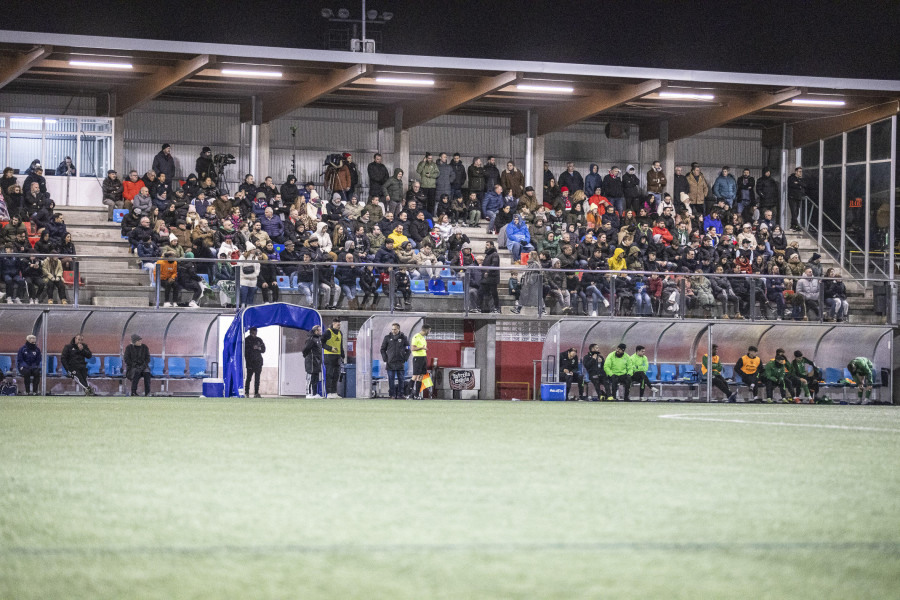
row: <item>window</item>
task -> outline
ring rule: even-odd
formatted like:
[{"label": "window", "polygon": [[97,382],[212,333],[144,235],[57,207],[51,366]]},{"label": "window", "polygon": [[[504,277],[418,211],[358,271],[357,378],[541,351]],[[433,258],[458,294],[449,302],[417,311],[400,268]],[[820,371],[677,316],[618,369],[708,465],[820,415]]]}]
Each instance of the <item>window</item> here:
[{"label": "window", "polygon": [[40,160],[41,154],[42,139],[40,134],[23,134],[15,133],[10,136],[9,165],[15,169],[18,169],[20,173],[24,173],[35,159]]},{"label": "window", "polygon": [[871,125],[870,160],[875,160],[890,159],[891,141],[891,133],[892,129],[891,120],[888,119]]},{"label": "window", "polygon": [[79,174],[85,177],[105,177],[107,170],[112,168],[112,138],[109,136],[100,136],[86,135],[81,137],[81,156]]},{"label": "window", "polygon": [[813,143],[802,147],[801,158],[801,164],[804,168],[815,167],[819,167],[820,149],[820,143],[817,141]]},{"label": "window", "polygon": [[824,145],[824,165],[840,165],[843,161],[843,140],[841,135],[825,140]]},{"label": "window", "polygon": [[847,134],[847,156],[846,163],[852,163],[863,162],[866,160],[867,140],[867,129],[865,127],[852,131]]},{"label": "window", "polygon": [[76,160],[76,154],[77,136],[73,135],[46,135],[46,153],[43,160],[45,175],[52,175],[57,174],[57,166],[61,164],[67,156],[71,158],[74,165]]},{"label": "window", "polygon": [[113,133],[113,120],[109,118],[93,117],[36,116],[26,115],[1,115],[0,120],[0,167],[10,166],[22,174],[37,159],[42,163],[45,175],[56,176],[57,166],[70,156],[78,174],[85,177],[104,176],[112,165]]}]

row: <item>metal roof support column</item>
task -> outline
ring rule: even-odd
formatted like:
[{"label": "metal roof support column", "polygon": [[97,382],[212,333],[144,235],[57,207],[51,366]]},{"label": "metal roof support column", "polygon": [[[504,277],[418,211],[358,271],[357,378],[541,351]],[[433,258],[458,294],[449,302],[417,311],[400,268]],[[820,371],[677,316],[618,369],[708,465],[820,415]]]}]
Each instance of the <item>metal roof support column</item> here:
[{"label": "metal roof support column", "polygon": [[403,107],[396,107],[394,114],[393,130],[394,140],[394,166],[403,170],[404,175],[407,186],[411,180],[410,162],[409,130],[404,128],[403,117]]}]

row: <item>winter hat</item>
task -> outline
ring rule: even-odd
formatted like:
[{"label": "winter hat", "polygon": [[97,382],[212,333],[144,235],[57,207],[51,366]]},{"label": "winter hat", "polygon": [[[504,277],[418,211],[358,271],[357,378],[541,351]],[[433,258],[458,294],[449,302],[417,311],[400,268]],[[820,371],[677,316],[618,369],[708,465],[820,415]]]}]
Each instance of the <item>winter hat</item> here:
[{"label": "winter hat", "polygon": [[207,146],[204,146],[201,151],[201,153],[211,152],[211,148]]},{"label": "winter hat", "polygon": [[561,188],[561,192],[567,192],[569,191],[568,187],[564,186]]},{"label": "winter hat", "polygon": [[339,200],[341,200],[341,194],[340,194],[336,192],[332,194],[332,201],[336,199]]},{"label": "winter hat", "polygon": [[178,239],[176,235],[174,234],[170,234],[169,237],[169,241],[178,241]]},{"label": "winter hat", "polygon": [[163,143],[165,144],[162,144],[162,148],[161,148],[163,151],[168,148],[171,148],[170,144],[166,143]]},{"label": "winter hat", "polygon": [[345,158],[346,159],[351,157],[352,155],[351,153],[347,152],[346,152],[342,154],[343,158]]},{"label": "winter hat", "polygon": [[820,259],[821,257],[821,255],[817,253],[813,253],[813,254],[811,257],[809,262],[813,262]]},{"label": "winter hat", "polygon": [[194,258],[194,255],[192,251],[186,251],[184,254],[184,258]]},{"label": "winter hat", "polygon": [[467,242],[462,245],[461,249],[470,249],[471,251],[471,244]]},{"label": "winter hat", "polygon": [[258,199],[262,198],[266,198],[266,196],[265,192],[258,192],[255,197]]},{"label": "winter hat", "polygon": [[141,215],[142,213],[142,209],[140,208],[136,208],[135,207],[134,212],[137,215]]},{"label": "winter hat", "polygon": [[528,186],[525,188],[525,192],[534,191],[534,187],[530,186]]},{"label": "winter hat", "polygon": [[688,204],[690,200],[690,196],[686,193],[684,192],[680,192],[680,196],[679,197],[681,202],[685,204]]},{"label": "winter hat", "polygon": [[139,335],[135,333],[131,335],[131,339],[132,343],[135,343],[142,340],[142,337]]}]

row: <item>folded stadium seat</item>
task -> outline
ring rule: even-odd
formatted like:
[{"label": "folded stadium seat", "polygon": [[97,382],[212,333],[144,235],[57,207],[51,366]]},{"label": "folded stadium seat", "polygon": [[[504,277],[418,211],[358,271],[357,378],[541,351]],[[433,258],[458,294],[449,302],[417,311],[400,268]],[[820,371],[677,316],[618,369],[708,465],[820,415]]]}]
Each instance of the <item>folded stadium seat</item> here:
[{"label": "folded stadium seat", "polygon": [[107,356],[104,360],[104,373],[109,377],[118,377],[122,376],[122,359],[117,356]]},{"label": "folded stadium seat", "polygon": [[722,374],[723,378],[730,380],[734,378],[734,369],[733,365],[723,364],[722,367]]},{"label": "folded stadium seat", "polygon": [[113,222],[120,224],[123,220],[124,216],[130,212],[126,209],[113,209]]},{"label": "folded stadium seat", "polygon": [[372,378],[380,378],[384,376],[382,372],[381,366],[381,361],[377,359],[373,359],[372,372]]},{"label": "folded stadium seat", "polygon": [[[65,285],[70,286],[74,286],[74,271],[63,271],[63,281]],[[79,275],[79,284],[83,286],[85,282],[83,277]]]},{"label": "folded stadium seat", "polygon": [[671,382],[675,380],[677,376],[678,370],[677,366],[673,364],[664,364],[659,367],[660,374],[659,377],[660,381],[667,382]]},{"label": "folded stadium seat", "polygon": [[4,374],[12,370],[12,357],[7,355],[0,355],[0,373]]},{"label": "folded stadium seat", "polygon": [[679,370],[679,379],[684,380],[696,381],[698,378],[698,370],[692,365],[680,365]]},{"label": "folded stadium seat", "polygon": [[168,357],[168,373],[170,378],[185,378],[187,374],[185,374],[187,365],[184,357]]},{"label": "folded stadium seat", "polygon": [[291,289],[291,284],[289,276],[281,275],[276,276],[276,281],[279,288],[284,289]]},{"label": "folded stadium seat", "polygon": [[649,363],[648,367],[647,376],[651,382],[655,382],[659,381],[658,377],[659,373],[659,370],[656,364]]},{"label": "folded stadium seat", "polygon": [[151,376],[159,378],[164,376],[164,370],[165,364],[162,358],[163,357],[151,356],[150,363],[150,368]]},{"label": "folded stadium seat", "polygon": [[413,293],[422,294],[427,293],[426,283],[424,279],[412,279],[411,282],[411,292]]},{"label": "folded stadium seat", "polygon": [[464,285],[462,281],[458,279],[454,279],[449,282],[449,293],[453,295],[460,295],[464,294]]},{"label": "folded stadium seat", "polygon": [[825,383],[826,386],[837,386],[841,385],[842,373],[841,369],[829,367],[824,369]]},{"label": "folded stadium seat", "polygon": [[206,361],[204,357],[190,357],[188,361],[188,369],[191,378],[202,378],[208,376]]},{"label": "folded stadium seat", "polygon": [[87,367],[87,373],[89,377],[95,377],[101,375],[101,360],[98,356],[94,356],[86,361]]},{"label": "folded stadium seat", "polygon": [[36,233],[30,220],[23,222],[27,233],[29,237],[35,234]]},{"label": "folded stadium seat", "polygon": [[449,268],[445,268],[441,270],[440,275],[441,278],[448,278],[453,277],[453,273]]},{"label": "folded stadium seat", "polygon": [[29,235],[28,240],[32,248],[33,249],[37,241],[39,241],[40,237],[38,236],[30,236]]},{"label": "folded stadium seat", "polygon": [[53,356],[47,356],[47,375],[58,375],[59,363],[60,362],[57,357]]}]

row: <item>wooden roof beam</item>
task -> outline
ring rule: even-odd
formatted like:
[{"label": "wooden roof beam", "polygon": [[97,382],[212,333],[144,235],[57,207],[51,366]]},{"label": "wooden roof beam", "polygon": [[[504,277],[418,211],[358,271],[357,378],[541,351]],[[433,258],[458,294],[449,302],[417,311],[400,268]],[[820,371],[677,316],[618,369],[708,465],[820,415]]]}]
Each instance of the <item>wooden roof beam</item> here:
[{"label": "wooden roof beam", "polygon": [[0,62],[0,89],[13,81],[21,75],[26,72],[39,61],[52,52],[52,46],[40,46],[26,53],[18,55],[7,60]]},{"label": "wooden roof beam", "polygon": [[[783,103],[801,94],[801,90],[796,87],[773,94],[761,93],[733,99],[722,105],[699,110],[680,116],[668,118],[668,143],[690,137],[769,107]],[[658,138],[658,128],[651,126],[641,128],[641,140]]]},{"label": "wooden roof beam", "polygon": [[292,85],[282,90],[265,95],[262,99],[262,122],[266,123],[281,117],[357,80],[368,75],[372,72],[372,66],[365,64],[356,64],[344,69],[331,71],[325,74],[311,76],[306,81]]},{"label": "wooden roof beam", "polygon": [[[553,106],[542,108],[535,111],[537,116],[537,135],[540,136],[560,130],[623,104],[651,93],[663,87],[664,83],[659,80],[649,80],[638,83],[624,86],[614,90],[596,92],[574,100],[559,103]],[[524,119],[512,119],[511,134],[516,135],[525,133]]]},{"label": "wooden roof beam", "polygon": [[153,73],[135,82],[117,88],[116,111],[117,116],[121,116],[137,108],[160,95],[170,88],[177,85],[210,65],[215,64],[216,60],[214,56],[203,54],[190,60],[182,61],[173,66],[167,67],[162,67]]},{"label": "wooden roof beam", "polygon": [[[440,116],[447,114],[460,107],[502,88],[521,80],[522,74],[517,72],[504,72],[493,77],[483,77],[467,82],[456,83],[447,90],[442,90],[418,99],[402,103],[402,129],[406,130],[425,123]],[[379,111],[378,125],[379,129],[395,126],[396,107],[388,107]]]}]

